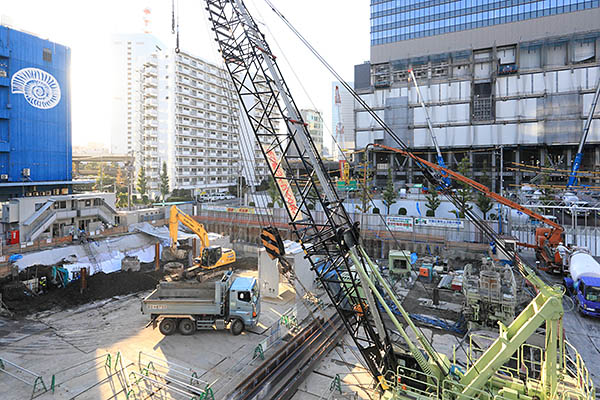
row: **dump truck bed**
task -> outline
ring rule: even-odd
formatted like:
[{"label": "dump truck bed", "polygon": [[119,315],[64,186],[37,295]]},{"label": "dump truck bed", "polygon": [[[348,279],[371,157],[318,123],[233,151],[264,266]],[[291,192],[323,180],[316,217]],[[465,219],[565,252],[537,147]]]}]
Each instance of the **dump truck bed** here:
[{"label": "dump truck bed", "polygon": [[228,297],[227,293],[231,284],[232,271],[227,271],[220,280],[209,282],[198,282],[194,281],[182,282],[167,282],[163,281],[159,283],[154,291],[142,301],[142,313],[148,314],[167,315],[196,315],[201,314],[206,315],[221,316],[224,314]]},{"label": "dump truck bed", "polygon": [[142,301],[142,313],[148,314],[188,315],[206,314],[213,315],[222,315],[224,305],[220,302],[215,302],[214,291],[214,285],[211,298],[205,298],[206,296],[196,298],[192,297],[167,297],[161,296],[159,287]]}]

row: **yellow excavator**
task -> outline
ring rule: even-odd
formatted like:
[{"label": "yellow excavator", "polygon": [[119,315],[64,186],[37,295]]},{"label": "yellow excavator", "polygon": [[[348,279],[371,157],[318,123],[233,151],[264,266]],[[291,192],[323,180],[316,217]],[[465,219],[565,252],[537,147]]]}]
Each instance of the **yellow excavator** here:
[{"label": "yellow excavator", "polygon": [[233,249],[223,248],[220,246],[210,246],[210,243],[207,232],[202,224],[197,222],[191,217],[180,210],[176,206],[172,206],[170,210],[169,225],[169,230],[171,242],[171,250],[177,250],[178,230],[179,222],[189,228],[199,237],[201,246],[200,249],[200,256],[195,259],[195,264],[204,269],[211,270],[234,263],[236,260],[236,254]]}]

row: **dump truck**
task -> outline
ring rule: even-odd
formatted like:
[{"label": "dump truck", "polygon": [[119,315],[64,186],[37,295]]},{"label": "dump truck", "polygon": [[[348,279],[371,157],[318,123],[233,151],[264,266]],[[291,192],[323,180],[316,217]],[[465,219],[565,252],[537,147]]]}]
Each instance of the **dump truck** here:
[{"label": "dump truck", "polygon": [[151,315],[148,326],[158,327],[161,333],[166,336],[170,335],[178,331],[184,335],[192,335],[196,330],[213,329],[229,329],[233,335],[239,335],[244,329],[256,327],[260,314],[260,297],[257,279],[252,277],[238,277],[234,279],[232,271],[226,271],[219,280],[211,282],[181,281],[177,282],[169,282],[161,281],[155,290],[142,301],[141,309],[142,313]]},{"label": "dump truck", "polygon": [[579,249],[571,254],[569,260],[569,275],[563,279],[568,294],[573,298],[580,314],[587,316],[600,317],[600,265],[592,255],[586,249]]}]

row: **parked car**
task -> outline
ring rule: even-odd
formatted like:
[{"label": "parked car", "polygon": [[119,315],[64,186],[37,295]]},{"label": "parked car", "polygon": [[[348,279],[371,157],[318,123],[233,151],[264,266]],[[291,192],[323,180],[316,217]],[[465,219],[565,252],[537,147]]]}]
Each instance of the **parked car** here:
[{"label": "parked car", "polygon": [[577,201],[571,204],[570,203],[570,208],[567,208],[567,213],[574,215],[581,216],[588,215],[590,212],[589,207],[589,203],[585,201]]}]

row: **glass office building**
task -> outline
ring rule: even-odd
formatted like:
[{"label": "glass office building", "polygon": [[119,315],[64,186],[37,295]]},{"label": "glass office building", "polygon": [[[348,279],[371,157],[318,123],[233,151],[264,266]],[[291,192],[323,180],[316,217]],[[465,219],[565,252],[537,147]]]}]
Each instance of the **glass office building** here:
[{"label": "glass office building", "polygon": [[584,10],[599,7],[600,0],[587,1],[583,0],[543,0],[539,1],[517,0],[504,0],[500,1],[486,0],[434,0],[418,1],[396,0],[371,0],[371,46],[384,44],[489,26]]}]

